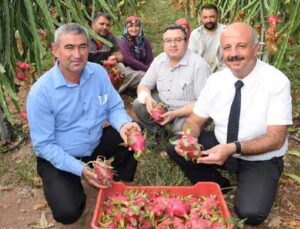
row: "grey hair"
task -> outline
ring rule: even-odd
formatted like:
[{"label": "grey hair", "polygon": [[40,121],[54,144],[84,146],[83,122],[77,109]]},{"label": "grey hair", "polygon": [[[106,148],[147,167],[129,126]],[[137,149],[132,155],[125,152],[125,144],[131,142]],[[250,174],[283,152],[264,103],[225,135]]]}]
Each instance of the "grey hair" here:
[{"label": "grey hair", "polygon": [[54,43],[59,46],[60,40],[61,35],[71,33],[76,35],[83,34],[86,38],[88,42],[88,35],[86,31],[83,27],[76,23],[69,23],[65,24],[56,29],[54,37]]}]

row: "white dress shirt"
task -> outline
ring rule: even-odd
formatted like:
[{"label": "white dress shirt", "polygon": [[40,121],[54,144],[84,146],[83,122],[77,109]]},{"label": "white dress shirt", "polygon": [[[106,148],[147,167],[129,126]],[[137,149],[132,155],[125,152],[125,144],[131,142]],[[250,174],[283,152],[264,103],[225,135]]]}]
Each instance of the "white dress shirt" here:
[{"label": "white dress shirt", "polygon": [[[250,74],[242,80],[244,84],[241,90],[241,108],[238,141],[254,139],[267,133],[267,126],[274,125],[288,125],[292,124],[292,107],[290,89],[290,82],[284,74],[274,67],[264,62],[257,60],[256,66]],[[201,93],[193,110],[195,114],[205,118],[211,117],[214,120],[215,128],[214,132],[219,143],[226,144],[228,118],[235,91],[234,83],[238,80],[228,67],[223,70],[215,73],[209,77],[205,86]],[[288,142],[286,137],[285,142],[281,149],[258,155],[247,156],[245,155],[233,155],[239,157],[246,160],[268,160],[274,157],[283,156],[287,150]]]}]

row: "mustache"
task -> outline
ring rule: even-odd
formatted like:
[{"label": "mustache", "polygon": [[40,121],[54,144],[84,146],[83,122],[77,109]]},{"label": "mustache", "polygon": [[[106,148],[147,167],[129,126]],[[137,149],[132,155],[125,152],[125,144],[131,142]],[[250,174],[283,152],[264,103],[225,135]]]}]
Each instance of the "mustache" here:
[{"label": "mustache", "polygon": [[227,61],[232,62],[233,61],[237,61],[244,60],[244,58],[240,56],[236,55],[237,56],[229,56],[227,59]]}]

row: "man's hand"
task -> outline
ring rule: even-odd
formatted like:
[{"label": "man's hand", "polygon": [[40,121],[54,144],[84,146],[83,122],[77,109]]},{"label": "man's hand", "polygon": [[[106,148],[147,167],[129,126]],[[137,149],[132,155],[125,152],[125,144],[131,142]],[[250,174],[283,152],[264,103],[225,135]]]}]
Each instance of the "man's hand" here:
[{"label": "man's hand", "polygon": [[197,159],[197,163],[212,164],[222,165],[227,159],[229,157],[236,151],[236,148],[234,143],[230,143],[228,144],[220,144],[208,150],[202,152],[203,157],[201,157]]},{"label": "man's hand", "polygon": [[84,177],[90,185],[91,185],[97,188],[108,188],[108,186],[104,186],[100,184],[98,178],[97,179],[97,174],[95,173],[86,166],[86,167],[83,168],[83,172],[82,173]]},{"label": "man's hand", "polygon": [[176,115],[176,111],[167,111],[167,112],[161,115],[162,121],[158,123],[161,125],[164,125],[170,122],[176,118],[177,117]]},{"label": "man's hand", "polygon": [[123,139],[124,143],[127,144],[127,137],[126,132],[132,129],[137,129],[135,130],[141,131],[141,129],[137,123],[133,122],[131,123],[127,123],[122,126],[120,130],[120,134],[122,139]]},{"label": "man's hand", "polygon": [[112,61],[118,62],[117,61],[117,57],[114,55],[110,55],[112,56],[109,56],[107,60]]},{"label": "man's hand", "polygon": [[150,95],[145,98],[145,102],[146,108],[149,114],[151,114],[151,110],[157,105],[157,101],[153,99],[151,95]]}]

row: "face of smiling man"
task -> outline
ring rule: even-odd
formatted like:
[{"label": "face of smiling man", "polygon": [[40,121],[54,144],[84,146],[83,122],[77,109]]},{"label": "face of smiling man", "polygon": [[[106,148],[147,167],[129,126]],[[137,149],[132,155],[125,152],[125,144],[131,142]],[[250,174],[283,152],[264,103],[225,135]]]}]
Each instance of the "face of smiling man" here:
[{"label": "face of smiling man", "polygon": [[187,49],[187,43],[186,38],[184,32],[179,29],[169,29],[171,30],[167,30],[163,35],[164,49],[165,52],[172,61],[179,61],[184,55]]},{"label": "face of smiling man", "polygon": [[235,23],[228,26],[223,32],[221,36],[221,45],[223,52],[223,59],[226,65],[229,67],[236,77],[242,79],[248,75],[254,68],[256,63],[258,50],[259,50],[259,45],[255,43],[253,34],[254,34],[252,27],[244,23]]},{"label": "face of smiling man", "polygon": [[66,33],[60,35],[60,42],[57,44],[53,43],[52,50],[53,54],[57,57],[61,71],[68,80],[76,78],[79,79],[82,71],[85,66],[87,62],[88,56],[88,44],[87,37],[83,34]]}]

